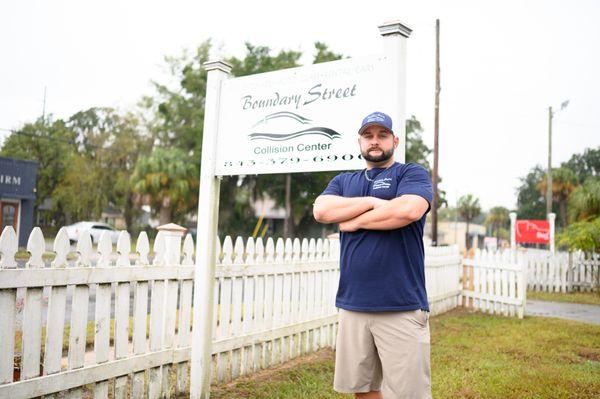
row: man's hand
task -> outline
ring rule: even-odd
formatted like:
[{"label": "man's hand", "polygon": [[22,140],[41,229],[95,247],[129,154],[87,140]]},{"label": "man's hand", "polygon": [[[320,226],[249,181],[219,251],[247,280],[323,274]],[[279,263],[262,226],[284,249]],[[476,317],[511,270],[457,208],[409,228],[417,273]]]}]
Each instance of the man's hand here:
[{"label": "man's hand", "polygon": [[358,226],[356,222],[355,223],[356,218],[343,222],[342,221],[339,225],[340,231],[345,232],[354,232],[358,230]]},{"label": "man's hand", "polygon": [[368,197],[372,202],[373,205],[373,209],[375,209],[385,205],[390,201],[388,200],[386,200],[375,197]]}]

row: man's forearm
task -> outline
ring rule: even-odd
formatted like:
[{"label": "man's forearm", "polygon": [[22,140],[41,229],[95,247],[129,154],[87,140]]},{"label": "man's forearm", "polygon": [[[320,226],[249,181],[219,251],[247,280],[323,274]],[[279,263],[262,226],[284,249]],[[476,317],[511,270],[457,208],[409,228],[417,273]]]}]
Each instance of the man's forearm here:
[{"label": "man's forearm", "polygon": [[[382,207],[368,211],[349,220],[347,222],[354,225],[351,229],[353,231],[360,229],[379,230],[391,230],[403,227],[415,221],[410,217],[408,212],[402,214],[398,212],[391,214]],[[343,225],[341,230],[344,230]]]},{"label": "man's forearm", "polygon": [[427,203],[423,200],[414,196],[403,198],[397,198],[390,201],[386,204],[366,212],[340,224],[341,231],[355,231],[359,229],[380,230],[390,230],[400,228],[420,219],[427,209]]},{"label": "man's forearm", "polygon": [[351,198],[331,195],[325,195],[318,198],[314,205],[313,212],[315,218],[318,222],[325,223],[339,223],[356,217],[374,208],[374,200],[370,197],[349,197]]}]

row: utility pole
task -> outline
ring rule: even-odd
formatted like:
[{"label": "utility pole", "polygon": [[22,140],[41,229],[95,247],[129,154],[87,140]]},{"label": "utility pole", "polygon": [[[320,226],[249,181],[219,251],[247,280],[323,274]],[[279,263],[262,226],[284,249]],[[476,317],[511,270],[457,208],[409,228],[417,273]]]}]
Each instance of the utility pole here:
[{"label": "utility pole", "polygon": [[548,109],[548,159],[547,180],[546,201],[546,205],[547,215],[552,214],[552,170],[551,164],[552,146],[552,125],[553,117],[555,113],[563,110],[569,105],[569,100],[561,102],[560,110],[554,112],[551,105]]},{"label": "utility pole", "polygon": [[439,135],[439,95],[441,90],[440,83],[440,58],[439,54],[440,46],[439,40],[440,32],[440,26],[439,19],[436,19],[436,75],[435,98],[435,113],[434,136],[434,156],[432,181],[433,187],[433,197],[431,214],[432,218],[432,245],[437,246],[438,242],[437,225],[438,219],[437,215],[438,201],[438,157]]},{"label": "utility pole", "polygon": [[42,117],[42,121],[44,124],[45,126],[45,118],[46,100],[46,94],[47,88],[45,85],[44,90],[43,104]]},{"label": "utility pole", "polygon": [[552,123],[553,113],[551,105],[548,110],[549,114],[548,115],[548,159],[547,178],[546,205],[547,215],[552,213],[552,171],[551,166],[552,144]]}]

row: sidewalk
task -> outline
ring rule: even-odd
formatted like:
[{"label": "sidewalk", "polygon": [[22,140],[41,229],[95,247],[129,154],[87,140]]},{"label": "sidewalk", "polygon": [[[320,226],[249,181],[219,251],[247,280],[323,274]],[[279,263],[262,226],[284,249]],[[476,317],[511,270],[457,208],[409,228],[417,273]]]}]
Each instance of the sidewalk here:
[{"label": "sidewalk", "polygon": [[600,324],[600,306],[581,304],[556,302],[533,300],[527,300],[525,310],[525,314],[529,316],[534,316],[553,317],[579,321],[594,324]]}]

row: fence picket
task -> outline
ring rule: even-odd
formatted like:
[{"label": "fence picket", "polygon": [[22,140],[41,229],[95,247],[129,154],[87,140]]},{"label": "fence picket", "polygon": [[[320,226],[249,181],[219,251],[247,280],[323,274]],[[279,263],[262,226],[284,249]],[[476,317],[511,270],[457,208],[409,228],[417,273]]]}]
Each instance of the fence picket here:
[{"label": "fence picket", "polygon": [[[14,364],[15,322],[16,316],[15,312],[16,308],[16,289],[0,289],[0,313],[2,316],[2,324],[0,327],[0,360],[0,384],[13,382]],[[17,264],[14,257],[18,249],[16,234],[12,226],[6,226],[3,230],[0,236],[0,274],[3,269],[11,268],[15,268]],[[28,246],[28,250],[32,253],[32,257],[34,256],[33,252],[39,254],[40,262],[43,242],[43,235],[40,242],[39,237],[35,242]],[[30,242],[34,236],[41,235],[41,231],[37,227],[32,233],[29,238]]]},{"label": "fence picket", "polygon": [[[65,285],[51,287],[48,305],[47,314],[46,333],[44,349],[44,374],[48,375],[57,373],[61,371],[61,365],[63,336],[66,310],[66,301],[67,287]],[[70,249],[70,245],[67,233],[65,227],[62,227],[55,238],[53,248],[56,255],[54,260],[51,264],[51,268],[63,268],[67,266],[67,256]]]},{"label": "fence picket", "polygon": [[[112,289],[111,284],[101,284],[96,285],[95,322],[94,351],[96,364],[100,364],[108,361],[109,357],[110,333]],[[108,231],[104,231],[100,236],[98,243],[98,247],[99,257],[97,267],[111,267],[112,244],[111,239]],[[94,387],[94,398],[108,398],[108,381],[104,380],[96,383]]]}]

